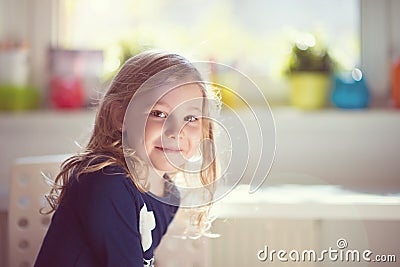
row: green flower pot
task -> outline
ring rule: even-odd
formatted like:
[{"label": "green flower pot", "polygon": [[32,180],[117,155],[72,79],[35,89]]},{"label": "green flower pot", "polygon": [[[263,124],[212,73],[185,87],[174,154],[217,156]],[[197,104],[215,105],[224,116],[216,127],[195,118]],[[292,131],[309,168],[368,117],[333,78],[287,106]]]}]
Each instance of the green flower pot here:
[{"label": "green flower pot", "polygon": [[323,108],[327,103],[329,93],[331,86],[331,77],[328,73],[308,72],[300,72],[296,73],[292,73],[289,78],[290,82],[291,89],[290,96],[291,104],[297,108],[309,110]]},{"label": "green flower pot", "polygon": [[34,88],[30,86],[5,85],[0,85],[0,111],[15,111],[30,110],[39,108],[39,95],[38,91]]}]

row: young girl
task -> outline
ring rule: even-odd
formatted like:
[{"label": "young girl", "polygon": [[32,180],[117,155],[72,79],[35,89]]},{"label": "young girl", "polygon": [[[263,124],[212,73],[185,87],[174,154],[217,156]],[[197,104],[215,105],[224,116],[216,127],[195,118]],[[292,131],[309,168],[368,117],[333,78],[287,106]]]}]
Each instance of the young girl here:
[{"label": "young girl", "polygon": [[[210,102],[208,97],[210,93],[201,81],[200,73],[189,61],[177,54],[148,51],[136,56],[127,61],[113,80],[101,103],[96,118],[93,133],[85,150],[62,163],[61,171],[55,179],[55,185],[48,197],[52,209],[55,213],[36,260],[35,267],[61,266],[97,266],[123,267],[132,266],[153,266],[154,260],[153,253],[178,209],[182,196],[173,181],[179,173],[189,173],[197,176],[208,193],[208,197],[211,201],[214,190],[213,183],[216,179],[216,168],[214,140],[212,121],[207,119]],[[193,222],[200,233],[205,224],[208,209],[203,209]],[[194,169],[192,163],[201,157],[199,168]]]}]

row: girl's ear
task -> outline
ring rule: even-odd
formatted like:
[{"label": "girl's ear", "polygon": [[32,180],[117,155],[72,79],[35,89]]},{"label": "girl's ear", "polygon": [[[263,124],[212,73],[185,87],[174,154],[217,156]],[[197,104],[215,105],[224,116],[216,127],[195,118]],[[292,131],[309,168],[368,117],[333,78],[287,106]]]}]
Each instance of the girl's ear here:
[{"label": "girl's ear", "polygon": [[122,132],[122,129],[125,112],[121,103],[116,101],[111,104],[110,115],[110,119],[111,117],[113,127],[119,131]]}]

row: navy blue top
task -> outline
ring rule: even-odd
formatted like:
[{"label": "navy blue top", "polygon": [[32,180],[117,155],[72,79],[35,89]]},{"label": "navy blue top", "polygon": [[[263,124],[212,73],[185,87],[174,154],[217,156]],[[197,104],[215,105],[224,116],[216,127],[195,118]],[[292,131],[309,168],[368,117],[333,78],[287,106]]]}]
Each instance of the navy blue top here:
[{"label": "navy blue top", "polygon": [[[154,261],[153,252],[160,242],[176,212],[177,207],[166,204],[152,197],[148,194],[140,192],[121,167],[111,166],[99,171],[79,176],[79,181],[71,176],[65,195],[53,216],[35,263],[34,267],[47,267],[51,266],[64,267],[93,267],[106,266],[115,267],[152,266]],[[164,197],[173,197],[171,194]]]}]

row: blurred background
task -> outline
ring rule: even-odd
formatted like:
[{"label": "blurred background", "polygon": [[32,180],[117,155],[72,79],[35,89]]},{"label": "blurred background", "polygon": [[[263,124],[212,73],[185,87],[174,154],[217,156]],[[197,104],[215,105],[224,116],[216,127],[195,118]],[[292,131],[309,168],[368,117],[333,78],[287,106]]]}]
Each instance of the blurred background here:
[{"label": "blurred background", "polygon": [[[201,240],[193,245],[191,252],[199,254],[200,263],[172,263],[164,266],[222,266],[223,258],[231,260],[229,266],[245,266],[249,260],[256,260],[256,252],[269,240],[275,240],[275,249],[292,245],[290,235],[302,234],[292,240],[307,240],[300,244],[309,248],[332,246],[339,236],[348,238],[349,243],[360,249],[367,247],[386,253],[394,252],[400,245],[398,240],[399,218],[381,215],[397,213],[399,206],[400,174],[400,30],[400,2],[395,0],[256,0],[252,1],[234,0],[147,0],[0,0],[0,252],[0,266],[7,266],[7,255],[26,255],[26,243],[12,240],[14,233],[24,235],[23,223],[11,231],[19,215],[10,219],[11,207],[22,208],[13,202],[12,192],[18,195],[25,189],[12,189],[14,179],[18,179],[19,158],[74,153],[86,142],[92,128],[97,101],[115,74],[126,59],[144,50],[153,48],[175,51],[194,61],[211,60],[229,65],[243,72],[258,85],[271,106],[276,128],[276,148],[275,160],[268,178],[264,185],[266,189],[293,184],[312,187],[312,193],[303,187],[298,190],[278,191],[288,197],[264,199],[264,196],[277,194],[261,190],[245,209],[271,207],[272,213],[267,212],[256,220],[233,209],[223,215],[216,225],[216,232],[228,231],[215,242]],[[335,200],[343,197],[341,190],[352,190],[339,206],[317,206],[314,213],[306,201],[321,203],[330,192]],[[221,92],[225,104],[240,111],[240,105],[225,92]],[[221,250],[225,245],[239,243],[252,249],[242,252],[233,248]],[[225,237],[247,228],[255,230],[232,239]],[[34,160],[44,163],[58,161],[60,157],[47,157]],[[285,203],[289,199],[294,206],[288,209],[275,205]],[[216,79],[230,76],[214,69]],[[246,88],[239,84],[234,90],[246,95]],[[172,241],[163,251],[182,246]],[[231,202],[241,206],[243,198],[239,196]],[[305,216],[291,216],[292,212],[301,210]],[[12,266],[30,266],[29,260]],[[256,246],[250,247],[251,241],[261,237]],[[8,248],[12,241],[20,248]],[[316,197],[305,201],[304,194]],[[257,106],[258,99],[249,98]],[[24,175],[37,175],[31,171]],[[245,176],[244,184],[251,180]],[[322,216],[324,210],[332,212]],[[315,263],[305,266],[321,266]]]},{"label": "blurred background", "polygon": [[[321,42],[338,62],[343,71],[351,71],[354,67],[361,66],[362,27],[361,4],[359,0],[323,1],[255,1],[248,3],[241,1],[163,1],[153,0],[144,2],[126,0],[97,2],[90,0],[75,1],[71,0],[48,1],[37,3],[33,1],[12,1],[2,0],[1,40],[4,52],[10,46],[22,52],[27,59],[25,70],[29,84],[38,88],[42,99],[49,95],[46,89],[50,79],[49,75],[82,76],[87,79],[89,75],[97,74],[101,81],[109,79],[121,65],[126,58],[148,48],[157,48],[175,51],[195,60],[211,60],[237,67],[265,86],[265,91],[271,103],[286,104],[288,96],[288,88],[283,79],[292,44],[296,41],[310,43]],[[102,53],[89,59],[88,53],[96,53],[92,50],[98,50]],[[93,95],[93,83],[86,88],[89,95]],[[53,65],[48,70],[49,59]],[[48,51],[55,50],[53,54]],[[103,89],[100,85],[97,89]],[[40,104],[46,106],[46,102]]]},{"label": "blurred background", "polygon": [[[358,67],[364,72],[375,103],[387,102],[390,98],[391,70],[399,55],[399,36],[395,26],[397,22],[396,1],[386,1],[380,4],[371,4],[367,1],[354,0],[324,1],[310,0],[304,1],[254,1],[247,3],[240,1],[166,1],[104,1],[100,3],[91,0],[23,1],[1,0],[0,46],[2,74],[0,84],[21,84],[32,86],[39,92],[40,107],[61,105],[56,100],[48,101],[51,94],[51,81],[67,79],[84,91],[83,106],[91,103],[85,97],[95,95],[94,90],[104,90],[104,81],[109,80],[127,58],[145,49],[156,48],[175,51],[183,54],[193,60],[211,60],[237,67],[259,83],[271,104],[287,104],[289,100],[289,87],[285,79],[290,63],[294,43],[304,51],[308,47],[317,47],[320,53],[328,52],[335,64],[335,73],[346,74]],[[5,109],[17,108],[3,104]],[[76,105],[81,106],[78,99]]]}]

